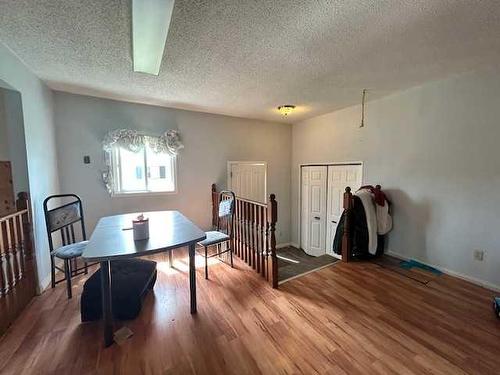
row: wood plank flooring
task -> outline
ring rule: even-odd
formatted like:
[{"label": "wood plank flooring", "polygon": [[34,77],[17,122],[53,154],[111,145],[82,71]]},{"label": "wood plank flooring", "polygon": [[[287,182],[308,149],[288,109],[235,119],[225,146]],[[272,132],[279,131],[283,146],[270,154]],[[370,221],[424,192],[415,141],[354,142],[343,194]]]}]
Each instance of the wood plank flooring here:
[{"label": "wood plank flooring", "polygon": [[74,286],[74,298],[68,302],[63,284],[34,299],[0,342],[0,374],[301,374],[498,374],[500,367],[500,321],[493,314],[491,304],[492,292],[448,276],[439,277],[425,285],[371,263],[339,263],[281,285],[280,290],[273,290],[254,272],[237,260],[235,270],[224,264],[216,263],[209,267],[211,280],[204,280],[201,258],[197,272],[198,298],[198,315],[190,316],[186,251],[179,251],[174,259],[177,270],[169,270],[164,255],[154,257],[159,262],[159,277],[153,294],[148,296],[140,316],[134,321],[123,323],[134,331],[134,336],[121,345],[103,349],[100,323],[80,323],[79,298],[84,278],[78,279]]}]

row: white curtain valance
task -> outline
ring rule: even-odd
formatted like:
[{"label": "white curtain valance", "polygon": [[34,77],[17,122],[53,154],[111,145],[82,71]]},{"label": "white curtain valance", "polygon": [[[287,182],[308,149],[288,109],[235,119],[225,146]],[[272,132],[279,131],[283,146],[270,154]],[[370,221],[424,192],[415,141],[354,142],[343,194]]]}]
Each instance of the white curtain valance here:
[{"label": "white curtain valance", "polygon": [[136,130],[124,129],[117,129],[107,133],[103,141],[103,148],[105,152],[105,164],[106,168],[102,173],[102,179],[107,190],[111,195],[113,192],[113,174],[111,168],[111,152],[114,146],[122,147],[132,152],[138,152],[143,149],[146,144],[156,153],[165,153],[174,156],[178,155],[179,150],[184,148],[178,130],[168,130],[160,136],[151,136],[142,134]]},{"label": "white curtain valance", "polygon": [[124,129],[119,129],[108,132],[103,141],[103,149],[107,152],[111,152],[112,148],[117,145],[126,149],[132,152],[138,152],[147,144],[155,153],[166,153],[173,156],[177,155],[180,149],[184,148],[184,145],[182,144],[178,130],[169,130],[159,136],[151,136],[142,134],[136,130]]}]

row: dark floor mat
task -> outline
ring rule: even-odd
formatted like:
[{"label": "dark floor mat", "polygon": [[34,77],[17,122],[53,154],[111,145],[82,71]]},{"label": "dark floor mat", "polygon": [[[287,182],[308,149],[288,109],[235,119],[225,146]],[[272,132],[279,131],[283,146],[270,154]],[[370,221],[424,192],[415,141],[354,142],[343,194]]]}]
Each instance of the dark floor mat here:
[{"label": "dark floor mat", "polygon": [[292,247],[277,249],[278,263],[278,280],[279,282],[304,274],[331,264],[335,263],[338,259],[326,254],[318,257],[311,256],[299,249]]}]

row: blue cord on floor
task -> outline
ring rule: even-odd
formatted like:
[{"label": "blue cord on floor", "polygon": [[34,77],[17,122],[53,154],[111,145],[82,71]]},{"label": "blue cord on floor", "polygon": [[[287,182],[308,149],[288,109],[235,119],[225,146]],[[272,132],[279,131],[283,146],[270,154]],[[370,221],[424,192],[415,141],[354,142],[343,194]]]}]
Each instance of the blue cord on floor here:
[{"label": "blue cord on floor", "polygon": [[408,260],[406,261],[401,261],[400,263],[400,267],[409,270],[413,268],[417,268],[433,273],[437,275],[441,275],[443,274],[440,270],[414,260]]}]

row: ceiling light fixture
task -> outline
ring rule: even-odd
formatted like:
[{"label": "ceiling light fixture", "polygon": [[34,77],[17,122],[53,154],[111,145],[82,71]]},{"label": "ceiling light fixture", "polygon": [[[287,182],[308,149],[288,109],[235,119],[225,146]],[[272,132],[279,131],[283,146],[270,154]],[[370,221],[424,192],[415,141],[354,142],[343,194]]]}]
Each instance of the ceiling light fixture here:
[{"label": "ceiling light fixture", "polygon": [[278,107],[278,111],[284,116],[286,116],[294,111],[296,107],[295,105],[283,105]]},{"label": "ceiling light fixture", "polygon": [[155,75],[159,74],[164,49],[172,14],[175,0],[132,0],[132,30],[133,67],[133,71]]}]

